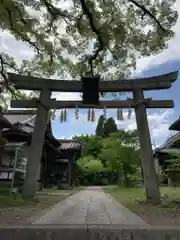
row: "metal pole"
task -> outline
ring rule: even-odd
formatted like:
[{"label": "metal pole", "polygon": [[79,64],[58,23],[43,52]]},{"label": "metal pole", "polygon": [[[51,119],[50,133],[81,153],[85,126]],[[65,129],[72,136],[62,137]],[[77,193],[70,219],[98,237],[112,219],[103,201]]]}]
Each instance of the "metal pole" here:
[{"label": "metal pole", "polygon": [[16,148],[15,153],[14,163],[13,167],[12,178],[11,183],[11,187],[10,190],[12,194],[13,192],[13,188],[15,179],[16,167],[17,162],[19,153],[19,148]]},{"label": "metal pole", "polygon": [[[3,148],[2,143],[3,145],[2,136],[2,130],[0,125],[0,167],[2,165],[3,157]],[[2,106],[0,106],[0,119],[2,116]]]}]

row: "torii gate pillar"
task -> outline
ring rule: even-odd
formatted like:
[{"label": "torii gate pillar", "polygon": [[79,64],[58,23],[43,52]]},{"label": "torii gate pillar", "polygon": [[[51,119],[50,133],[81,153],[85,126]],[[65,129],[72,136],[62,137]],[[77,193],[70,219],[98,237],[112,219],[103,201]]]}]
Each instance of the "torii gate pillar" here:
[{"label": "torii gate pillar", "polygon": [[42,152],[44,141],[45,134],[47,126],[47,123],[49,108],[42,105],[46,105],[50,100],[51,95],[51,91],[47,88],[43,88],[41,91],[40,96],[40,103],[38,107],[38,108],[34,130],[32,136],[31,144],[28,150],[28,159],[26,175],[24,184],[23,193],[23,197],[26,198],[30,198],[35,196],[36,192],[37,182],[39,175],[39,168],[41,161]]},{"label": "torii gate pillar", "polygon": [[133,92],[133,96],[135,101],[137,105],[135,108],[136,119],[138,132],[139,132],[139,136],[141,152],[141,158],[143,170],[144,179],[144,183],[146,192],[146,195],[147,199],[152,200],[154,201],[155,199],[159,200],[159,195],[160,197],[158,182],[157,176],[155,168],[155,161],[153,157],[153,154],[151,141],[149,128],[148,123],[146,108],[144,100],[144,95],[142,90],[140,89],[136,89]]}]

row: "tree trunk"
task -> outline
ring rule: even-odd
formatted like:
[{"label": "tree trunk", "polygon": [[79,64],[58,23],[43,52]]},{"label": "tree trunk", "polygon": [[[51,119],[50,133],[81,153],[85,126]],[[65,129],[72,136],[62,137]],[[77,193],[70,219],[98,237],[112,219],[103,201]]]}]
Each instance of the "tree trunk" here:
[{"label": "tree trunk", "polygon": [[117,171],[117,185],[122,187],[123,185],[123,172],[121,168]]},{"label": "tree trunk", "polygon": [[125,187],[128,187],[129,185],[129,180],[126,173],[124,172],[125,183]]},{"label": "tree trunk", "polygon": [[120,186],[121,186],[121,175],[119,171],[117,171],[117,185]]},{"label": "tree trunk", "polygon": [[144,176],[143,171],[142,164],[140,164],[141,171],[142,181],[144,184]]},{"label": "tree trunk", "polygon": [[[2,166],[3,158],[3,153],[2,140],[2,130],[0,127],[0,166]],[[0,105],[0,117],[2,117],[2,108]],[[0,174],[1,174],[1,173],[0,172]]]}]

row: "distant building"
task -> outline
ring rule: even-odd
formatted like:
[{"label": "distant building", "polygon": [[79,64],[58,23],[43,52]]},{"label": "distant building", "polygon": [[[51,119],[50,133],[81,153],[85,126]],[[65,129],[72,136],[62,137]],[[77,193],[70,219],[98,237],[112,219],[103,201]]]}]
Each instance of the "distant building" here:
[{"label": "distant building", "polygon": [[154,155],[155,159],[158,159],[159,164],[164,172],[165,172],[169,165],[168,159],[172,159],[172,154],[175,153],[180,153],[180,118],[174,122],[169,128],[169,130],[175,131],[179,131],[173,135],[168,138],[165,142],[164,144],[163,144],[159,147],[154,150]]}]

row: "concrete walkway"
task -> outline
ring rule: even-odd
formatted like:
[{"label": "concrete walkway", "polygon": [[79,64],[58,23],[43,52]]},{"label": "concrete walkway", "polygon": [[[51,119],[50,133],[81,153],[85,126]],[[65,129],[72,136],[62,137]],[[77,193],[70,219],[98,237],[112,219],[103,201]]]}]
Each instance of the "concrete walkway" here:
[{"label": "concrete walkway", "polygon": [[88,188],[73,195],[68,198],[64,201],[57,204],[41,218],[32,224],[81,224],[85,225],[90,224],[88,225],[99,224],[109,224],[113,225],[118,224],[138,226],[148,226],[143,220],[113,199],[107,194],[105,194],[101,187],[88,187]]}]

